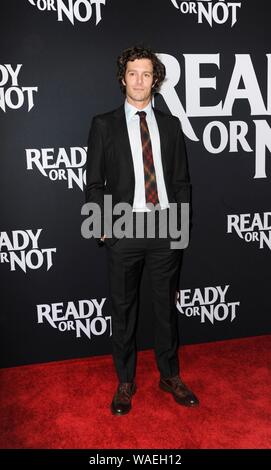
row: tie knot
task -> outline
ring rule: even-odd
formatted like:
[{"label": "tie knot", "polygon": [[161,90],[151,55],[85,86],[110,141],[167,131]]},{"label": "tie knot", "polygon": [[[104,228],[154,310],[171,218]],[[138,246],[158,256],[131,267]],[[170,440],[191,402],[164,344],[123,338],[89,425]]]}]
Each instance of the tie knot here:
[{"label": "tie knot", "polygon": [[145,118],[146,114],[146,112],[144,111],[139,111],[135,114],[138,114],[140,116],[140,120],[141,119]]}]

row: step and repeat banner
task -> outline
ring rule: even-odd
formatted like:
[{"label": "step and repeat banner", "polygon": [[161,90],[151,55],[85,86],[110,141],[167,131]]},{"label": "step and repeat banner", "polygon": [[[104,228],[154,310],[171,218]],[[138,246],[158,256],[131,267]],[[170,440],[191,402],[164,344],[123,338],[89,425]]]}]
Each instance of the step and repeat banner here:
[{"label": "step and repeat banner", "polygon": [[[271,10],[270,1],[98,0],[8,0],[1,3],[0,106],[0,172],[1,184],[0,266],[1,286],[1,366],[5,367],[111,353],[111,309],[109,295],[106,250],[81,235],[81,225],[85,217],[80,214],[84,201],[86,150],[92,116],[117,108],[124,100],[116,78],[116,59],[123,49],[140,43],[151,47],[165,64],[167,75],[159,94],[155,95],[154,106],[179,118],[184,132],[192,186],[192,226],[190,244],[184,252],[176,312],[179,322],[181,344],[211,341],[270,333],[271,189],[271,133],[270,124],[271,102],[271,50],[268,32]],[[150,348],[153,344],[153,316],[151,300],[147,294],[148,278],[144,271],[142,280],[138,326],[138,349]]]}]

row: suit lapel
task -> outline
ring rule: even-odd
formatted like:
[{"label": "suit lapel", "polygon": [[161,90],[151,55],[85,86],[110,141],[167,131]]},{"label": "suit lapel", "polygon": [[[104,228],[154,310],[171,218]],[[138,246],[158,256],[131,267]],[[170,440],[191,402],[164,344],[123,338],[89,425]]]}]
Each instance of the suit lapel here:
[{"label": "suit lapel", "polygon": [[116,109],[115,114],[115,122],[114,137],[116,140],[116,146],[119,150],[119,154],[124,160],[128,165],[133,175],[134,175],[134,170],[132,154],[129,137],[124,108],[124,105],[122,105]]},{"label": "suit lapel", "polygon": [[167,128],[164,116],[157,110],[153,108],[153,109],[157,123],[160,137],[161,155],[162,164],[163,168],[164,175],[165,177],[167,167],[166,162],[166,154],[167,134]]}]

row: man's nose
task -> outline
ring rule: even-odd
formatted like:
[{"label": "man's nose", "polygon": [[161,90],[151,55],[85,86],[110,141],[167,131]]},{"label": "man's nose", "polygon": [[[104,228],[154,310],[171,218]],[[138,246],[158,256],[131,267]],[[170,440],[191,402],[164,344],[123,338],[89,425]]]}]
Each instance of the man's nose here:
[{"label": "man's nose", "polygon": [[137,79],[138,84],[141,84],[143,80],[143,77],[139,75],[138,74]]}]

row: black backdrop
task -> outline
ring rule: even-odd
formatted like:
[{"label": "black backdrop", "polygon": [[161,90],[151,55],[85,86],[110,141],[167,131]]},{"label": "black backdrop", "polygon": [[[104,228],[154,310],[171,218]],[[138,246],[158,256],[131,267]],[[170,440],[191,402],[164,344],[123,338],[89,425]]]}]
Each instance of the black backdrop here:
[{"label": "black backdrop", "polygon": [[[167,82],[155,100],[155,106],[180,117],[184,130],[193,190],[193,227],[189,248],[185,250],[181,276],[181,291],[177,307],[181,343],[185,344],[265,334],[270,332],[269,306],[271,230],[270,181],[270,158],[271,64],[267,28],[271,9],[268,1],[214,2],[183,2],[171,0],[61,0],[9,0],[1,4],[0,118],[1,122],[1,235],[0,244],[1,305],[1,367],[110,353],[110,308],[105,250],[99,249],[94,241],[84,239],[81,234],[85,148],[92,116],[116,108],[124,101],[116,80],[116,58],[124,48],[142,42],[161,55],[167,68]],[[153,340],[153,317],[150,298],[146,291],[148,280],[144,273],[141,289],[141,301],[138,326],[138,349],[151,348]],[[200,14],[200,10],[213,11],[212,22]],[[181,72],[179,80],[171,86],[179,67]],[[196,13],[185,13],[190,7]]]}]

